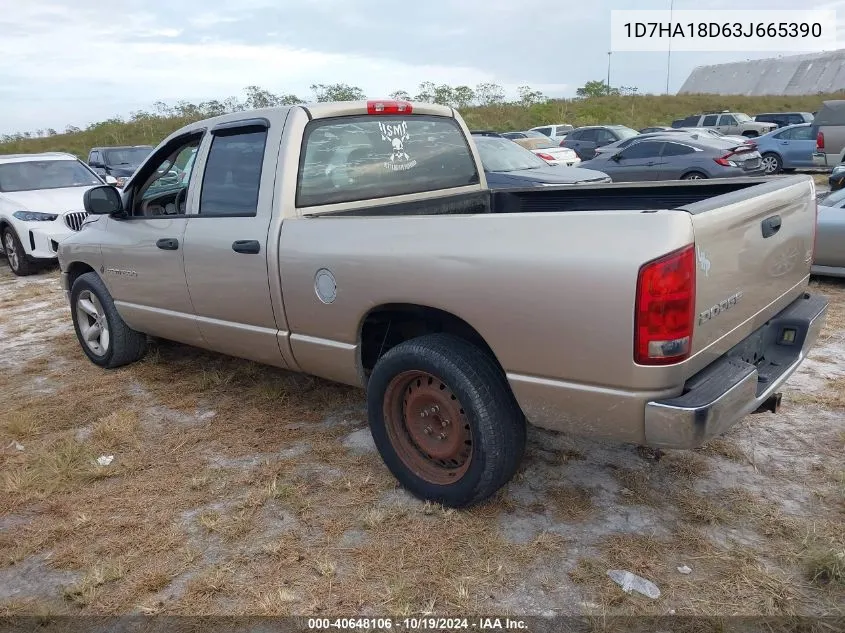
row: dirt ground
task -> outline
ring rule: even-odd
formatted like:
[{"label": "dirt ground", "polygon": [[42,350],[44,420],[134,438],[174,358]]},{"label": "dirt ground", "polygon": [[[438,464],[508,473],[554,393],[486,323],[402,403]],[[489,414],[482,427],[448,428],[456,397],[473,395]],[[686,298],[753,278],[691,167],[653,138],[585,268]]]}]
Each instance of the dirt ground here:
[{"label": "dirt ground", "polygon": [[[527,454],[519,474],[492,502],[462,513],[414,500],[398,487],[373,449],[360,391],[169,343],[157,342],[143,362],[115,371],[102,371],[87,361],[76,343],[55,268],[26,279],[15,279],[0,260],[0,429],[2,476],[0,506],[0,615],[129,613],[297,615],[505,614],[574,614],[844,615],[845,607],[845,282],[830,280],[811,284],[833,300],[828,324],[811,357],[787,385],[782,413],[752,416],[702,450],[655,452],[530,429]],[[654,582],[662,592],[657,600],[623,592],[606,574],[613,569],[632,571]],[[97,465],[96,457],[112,455],[110,466]]]}]

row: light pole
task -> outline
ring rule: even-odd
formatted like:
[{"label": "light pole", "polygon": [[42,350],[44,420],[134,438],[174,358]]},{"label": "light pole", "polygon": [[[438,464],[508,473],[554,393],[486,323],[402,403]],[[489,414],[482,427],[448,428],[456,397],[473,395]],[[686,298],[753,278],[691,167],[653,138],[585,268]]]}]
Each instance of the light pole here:
[{"label": "light pole", "polygon": [[[667,59],[666,86],[666,94],[669,95],[670,75],[671,53],[671,36],[669,40]],[[669,20],[671,29],[672,16],[673,12],[673,6],[674,0],[670,0],[670,16]]]},{"label": "light pole", "polygon": [[610,73],[611,59],[612,51],[608,51],[607,55],[608,55],[607,77],[606,86],[606,92],[609,96],[611,92],[610,85]]}]

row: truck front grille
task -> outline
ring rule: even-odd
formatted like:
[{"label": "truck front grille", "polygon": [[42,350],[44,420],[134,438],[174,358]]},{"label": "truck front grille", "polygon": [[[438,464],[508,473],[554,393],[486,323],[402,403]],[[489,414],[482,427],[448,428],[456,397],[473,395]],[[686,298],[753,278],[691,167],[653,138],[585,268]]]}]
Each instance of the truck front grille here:
[{"label": "truck front grille", "polygon": [[80,230],[83,222],[87,216],[87,212],[74,212],[68,213],[64,216],[64,220],[66,224],[71,230],[76,231]]}]

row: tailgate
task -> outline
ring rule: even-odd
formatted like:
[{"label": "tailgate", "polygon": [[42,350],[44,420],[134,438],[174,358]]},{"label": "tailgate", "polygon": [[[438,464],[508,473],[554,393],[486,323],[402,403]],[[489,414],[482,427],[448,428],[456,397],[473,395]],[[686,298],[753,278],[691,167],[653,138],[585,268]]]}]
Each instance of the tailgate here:
[{"label": "tailgate", "polygon": [[715,345],[718,352],[748,335],[800,295],[806,287],[811,268],[816,221],[815,185],[809,176],[793,176],[768,180],[760,184],[681,207],[692,215],[697,260],[695,324],[693,334],[692,355]]}]

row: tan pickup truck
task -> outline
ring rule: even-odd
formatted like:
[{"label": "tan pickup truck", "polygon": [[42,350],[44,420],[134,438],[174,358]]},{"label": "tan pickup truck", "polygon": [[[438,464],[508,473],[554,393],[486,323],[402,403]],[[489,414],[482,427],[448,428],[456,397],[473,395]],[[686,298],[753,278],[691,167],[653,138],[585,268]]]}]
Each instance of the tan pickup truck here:
[{"label": "tan pickup truck", "polygon": [[185,126],[164,140],[120,191],[110,186],[93,187],[85,196],[86,219],[81,231],[61,243],[59,258],[74,325],[83,351],[92,362],[109,369],[141,359],[148,334],[366,388],[370,431],[387,466],[407,489],[421,497],[459,508],[486,499],[513,477],[525,448],[526,421],[545,428],[659,447],[695,448],[755,410],[777,410],[780,386],[804,359],[824,322],[827,300],[807,293],[818,211],[811,177],[535,187],[491,191],[466,124],[454,109],[431,104],[372,101],[303,105],[230,114]]}]

